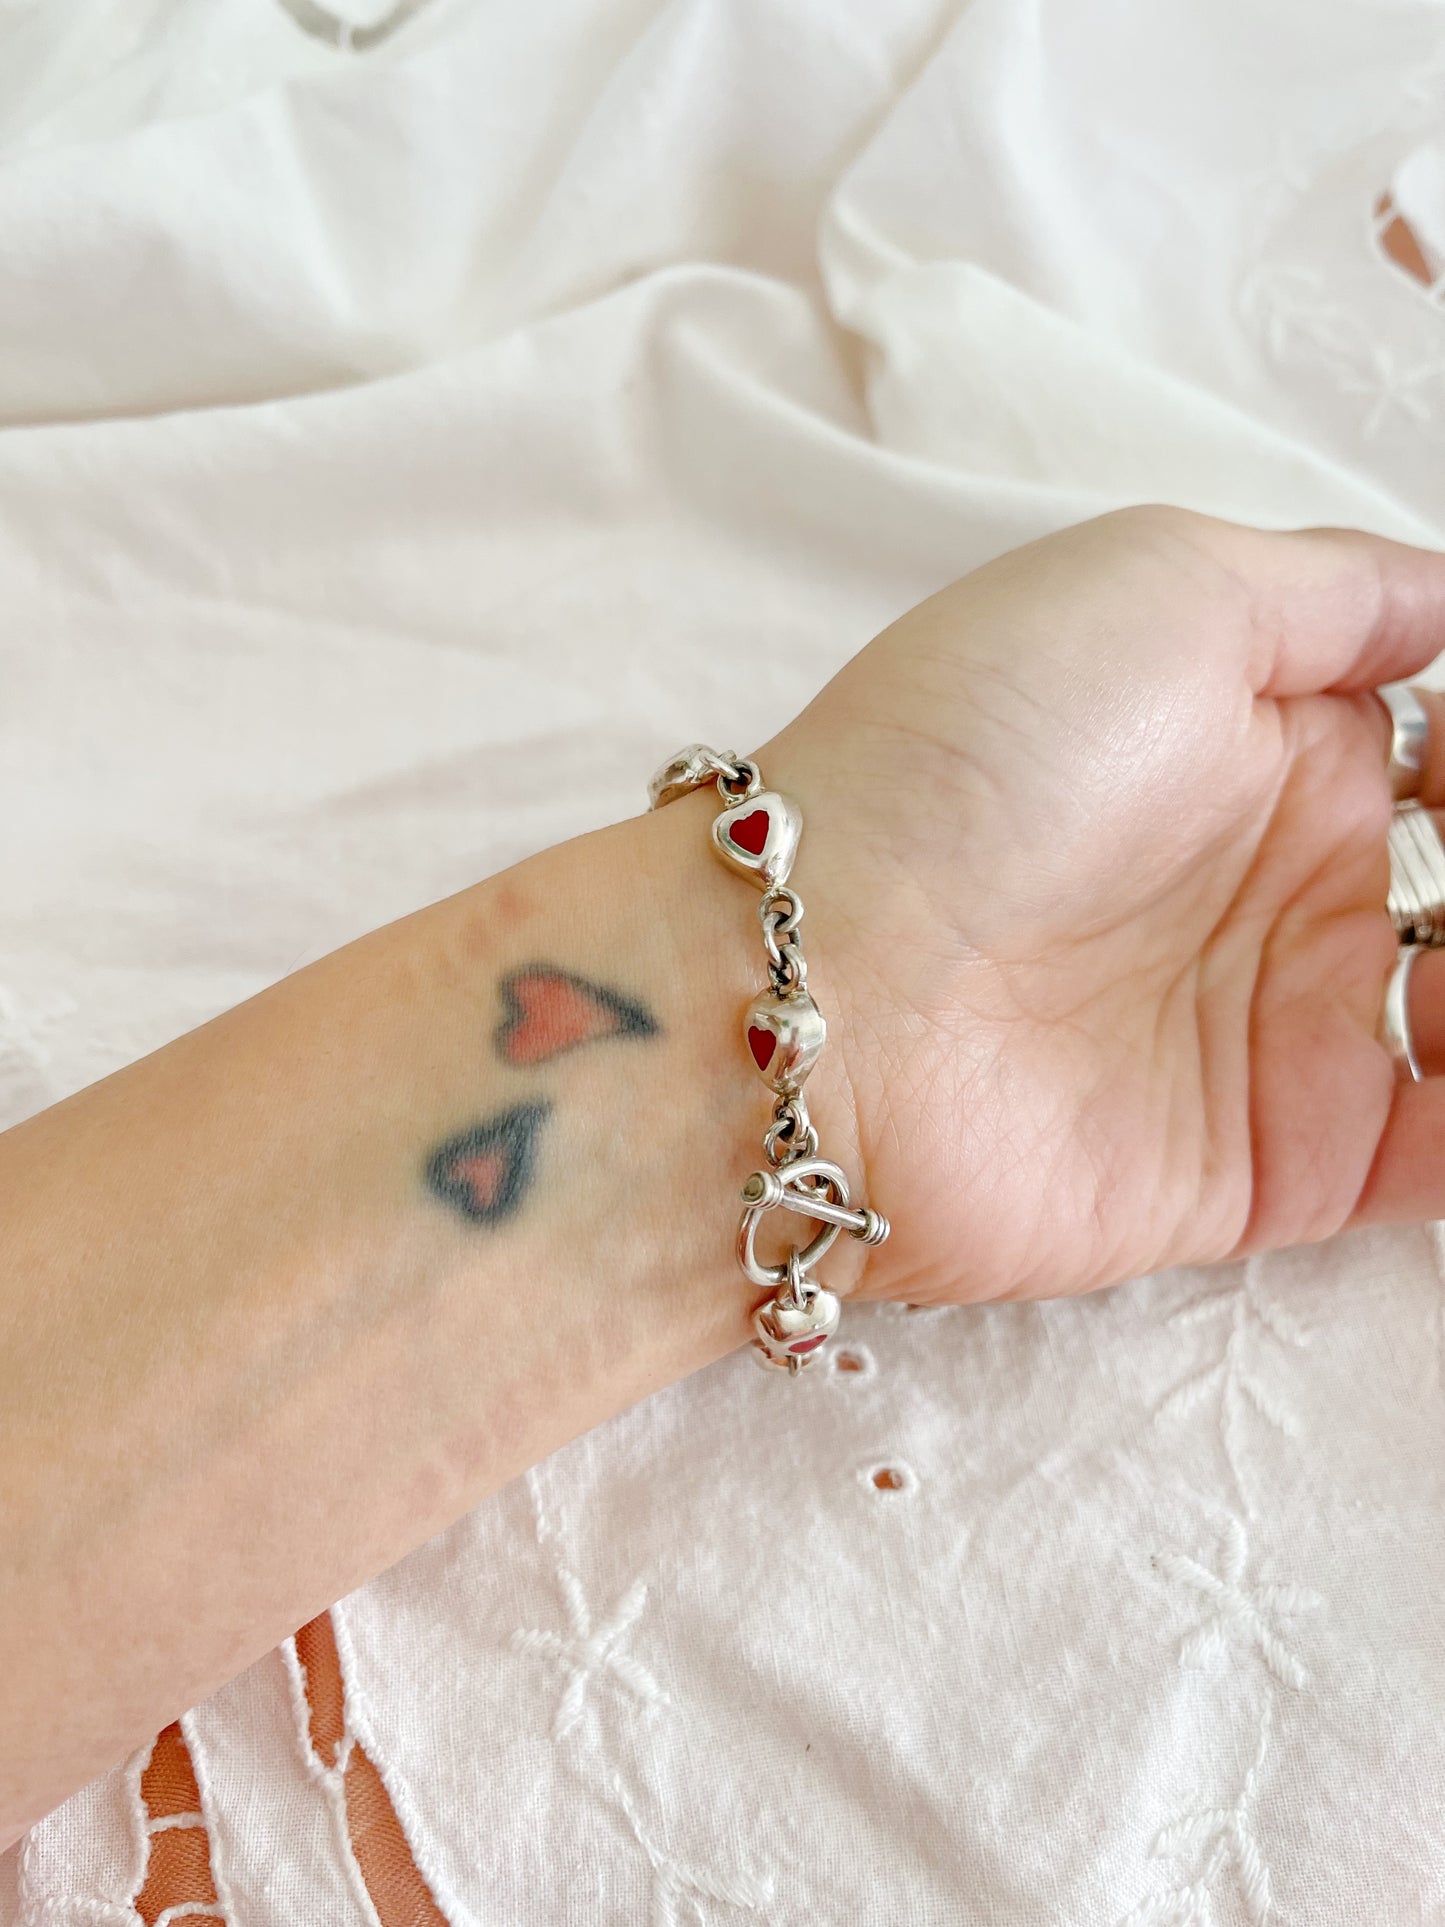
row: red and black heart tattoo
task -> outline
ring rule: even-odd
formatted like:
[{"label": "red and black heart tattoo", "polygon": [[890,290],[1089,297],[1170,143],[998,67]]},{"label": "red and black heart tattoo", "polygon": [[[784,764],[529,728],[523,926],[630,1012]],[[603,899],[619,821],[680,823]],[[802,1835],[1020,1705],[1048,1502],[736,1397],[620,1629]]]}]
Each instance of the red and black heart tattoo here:
[{"label": "red and black heart tattoo", "polygon": [[522,1067],[540,1064],[584,1044],[614,1036],[648,1037],[657,1033],[657,1023],[643,1005],[591,980],[547,965],[532,965],[508,973],[499,985],[505,1017],[494,1033],[494,1045],[503,1062]]},{"label": "red and black heart tattoo", "polygon": [[[507,973],[499,984],[503,1016],[492,1036],[496,1053],[504,1063],[521,1068],[537,1067],[584,1045],[614,1037],[648,1038],[659,1034],[659,1024],[643,1004],[593,980],[544,964],[532,964]],[[474,1223],[493,1225],[513,1215],[524,1201],[534,1179],[538,1133],[553,1109],[547,1100],[535,1099],[517,1104],[445,1140],[429,1155],[424,1172],[431,1193]]]},{"label": "red and black heart tattoo", "polygon": [[476,1223],[494,1224],[516,1211],[531,1183],[534,1168],[536,1136],[552,1107],[540,1102],[516,1105],[442,1143],[427,1162],[427,1182],[436,1196]]}]

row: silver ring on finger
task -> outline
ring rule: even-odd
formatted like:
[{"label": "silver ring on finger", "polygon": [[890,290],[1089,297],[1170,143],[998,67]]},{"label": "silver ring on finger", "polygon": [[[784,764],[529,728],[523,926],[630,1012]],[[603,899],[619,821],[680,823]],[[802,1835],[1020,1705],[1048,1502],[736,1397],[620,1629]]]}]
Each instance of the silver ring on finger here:
[{"label": "silver ring on finger", "polygon": [[1381,1038],[1393,1061],[1398,1075],[1407,1076],[1417,1082],[1423,1081],[1423,1075],[1415,1048],[1409,1015],[1408,998],[1410,974],[1419,952],[1419,947],[1402,946],[1387,982],[1381,1024]]},{"label": "silver ring on finger", "polygon": [[1391,741],[1387,761],[1387,769],[1393,797],[1398,801],[1416,797],[1421,789],[1428,751],[1429,719],[1424,704],[1412,688],[1400,684],[1379,687],[1374,692],[1386,709],[1391,721]]},{"label": "silver ring on finger", "polygon": [[1390,877],[1387,905],[1391,921],[1402,945],[1445,946],[1445,843],[1431,813],[1412,801],[1396,808],[1388,830]]}]

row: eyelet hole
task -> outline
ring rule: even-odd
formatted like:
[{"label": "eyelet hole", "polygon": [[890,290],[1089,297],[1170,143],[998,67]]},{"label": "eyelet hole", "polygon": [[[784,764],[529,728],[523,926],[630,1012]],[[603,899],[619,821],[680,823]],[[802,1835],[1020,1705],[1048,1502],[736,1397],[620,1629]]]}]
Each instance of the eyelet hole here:
[{"label": "eyelet hole", "polygon": [[889,1462],[868,1468],[863,1475],[866,1484],[875,1491],[886,1496],[911,1492],[917,1488],[917,1479],[911,1468],[899,1462]]}]

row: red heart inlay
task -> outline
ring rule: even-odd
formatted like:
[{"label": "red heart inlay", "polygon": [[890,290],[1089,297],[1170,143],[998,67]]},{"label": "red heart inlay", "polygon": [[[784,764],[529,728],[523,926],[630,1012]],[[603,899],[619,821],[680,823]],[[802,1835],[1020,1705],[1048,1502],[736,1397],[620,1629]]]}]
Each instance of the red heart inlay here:
[{"label": "red heart inlay", "polygon": [[747,1033],[747,1041],[751,1052],[760,1071],[766,1070],[776,1048],[777,1040],[770,1031],[756,1026],[749,1026]]},{"label": "red heart inlay", "polygon": [[802,1354],[812,1351],[826,1342],[827,1333],[820,1333],[791,1343],[787,1348],[790,1354]]},{"label": "red heart inlay", "polygon": [[731,826],[727,833],[730,841],[753,856],[761,856],[766,842],[769,826],[769,815],[765,809],[757,809]]}]

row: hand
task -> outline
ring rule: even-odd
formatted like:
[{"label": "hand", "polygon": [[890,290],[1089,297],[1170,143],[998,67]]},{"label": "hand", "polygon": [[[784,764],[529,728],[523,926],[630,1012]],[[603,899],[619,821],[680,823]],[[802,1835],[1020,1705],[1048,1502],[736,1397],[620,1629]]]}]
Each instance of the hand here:
[{"label": "hand", "polygon": [[[1396,943],[1386,915],[1389,724],[1371,688],[1418,672],[1445,643],[1445,558],[1343,530],[1270,535],[1170,509],[1138,509],[1105,517],[1007,555],[923,603],[873,642],[760,757],[769,779],[807,799],[807,827],[796,880],[808,903],[808,956],[831,977],[833,1030],[856,1109],[869,1200],[893,1218],[894,1238],[871,1259],[866,1291],[921,1302],[1073,1293],[1163,1267],[1319,1239],[1362,1219],[1445,1216],[1445,1082],[1399,1083],[1376,1031]],[[1445,982],[1421,967],[1415,992],[1445,1025]]]}]

